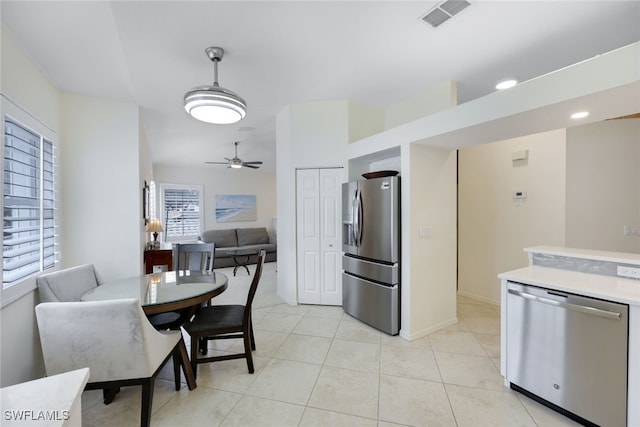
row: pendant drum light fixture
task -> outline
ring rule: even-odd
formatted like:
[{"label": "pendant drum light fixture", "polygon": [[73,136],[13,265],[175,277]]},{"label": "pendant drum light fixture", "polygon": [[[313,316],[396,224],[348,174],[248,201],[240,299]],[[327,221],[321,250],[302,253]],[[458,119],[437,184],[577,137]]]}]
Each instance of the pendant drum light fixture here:
[{"label": "pendant drum light fixture", "polygon": [[184,101],[185,110],[193,117],[204,122],[216,124],[234,124],[246,116],[246,103],[243,99],[233,92],[227,89],[220,87],[218,83],[218,63],[222,60],[224,53],[224,49],[220,47],[210,47],[204,50],[210,60],[214,62],[214,83],[210,86],[199,86],[192,89],[184,95]]}]

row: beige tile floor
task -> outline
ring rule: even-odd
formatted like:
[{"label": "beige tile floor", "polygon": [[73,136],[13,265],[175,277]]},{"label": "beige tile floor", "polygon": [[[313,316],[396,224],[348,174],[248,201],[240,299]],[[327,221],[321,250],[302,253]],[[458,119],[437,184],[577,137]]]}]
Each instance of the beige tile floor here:
[{"label": "beige tile floor", "polygon": [[[248,374],[244,359],[198,365],[198,388],[190,392],[185,385],[176,393],[172,379],[172,365],[164,368],[155,384],[152,422],[153,426],[415,426],[563,426],[576,424],[531,400],[504,387],[499,371],[499,307],[462,297],[458,299],[458,324],[411,342],[379,332],[346,315],[340,307],[316,306],[288,306],[275,295],[275,263],[265,264],[265,270],[254,305],[254,323],[257,345],[254,355],[255,374]],[[140,387],[124,387],[110,406],[102,405],[100,391],[83,392],[83,426],[139,426]],[[235,279],[229,269],[222,269],[230,278],[229,290],[216,298],[216,303],[242,302],[250,279],[242,270]],[[211,353],[240,350],[241,343],[230,340],[210,343]]]}]

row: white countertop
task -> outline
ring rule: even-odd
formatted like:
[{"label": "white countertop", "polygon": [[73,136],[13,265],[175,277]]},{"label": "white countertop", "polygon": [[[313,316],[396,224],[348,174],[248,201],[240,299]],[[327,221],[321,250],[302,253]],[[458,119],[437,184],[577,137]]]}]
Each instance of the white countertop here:
[{"label": "white countertop", "polygon": [[499,278],[558,290],[632,305],[640,306],[640,280],[628,279],[616,277],[578,272],[538,266],[530,266],[502,273],[498,275]]},{"label": "white countertop", "polygon": [[1,389],[2,426],[39,426],[43,427],[74,426],[81,426],[81,417],[80,396],[89,378],[89,368],[84,368],[7,387]]},{"label": "white countertop", "polygon": [[584,259],[589,259],[599,261],[604,261],[627,264],[640,266],[640,254],[604,251],[552,246],[536,246],[523,249],[526,253],[537,253],[550,255]]}]

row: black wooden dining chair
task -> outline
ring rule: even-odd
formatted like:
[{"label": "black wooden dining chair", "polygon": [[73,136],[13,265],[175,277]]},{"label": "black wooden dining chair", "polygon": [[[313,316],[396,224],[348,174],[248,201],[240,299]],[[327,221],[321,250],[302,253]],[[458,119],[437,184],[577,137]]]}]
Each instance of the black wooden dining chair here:
[{"label": "black wooden dining chair", "polygon": [[[186,244],[174,244],[173,249],[173,260],[174,270],[177,272],[184,270],[191,271],[205,271],[212,272],[213,268],[215,253],[215,243],[188,243]],[[192,309],[186,309],[179,311],[169,312],[153,315],[148,318],[157,330],[170,329],[177,330],[192,314]]]},{"label": "black wooden dining chair", "polygon": [[[253,360],[251,352],[256,348],[251,315],[251,308],[261,277],[266,254],[264,250],[260,250],[255,271],[248,293],[245,305],[214,305],[201,307],[192,320],[182,326],[191,337],[190,352],[192,369],[197,377],[197,365],[203,363],[235,359],[246,358],[249,374],[254,372]],[[244,353],[207,357],[199,357],[199,351],[205,356],[207,352],[207,344],[208,340],[225,339],[233,339],[242,337],[244,345]]]},{"label": "black wooden dining chair", "polygon": [[174,255],[173,265],[175,271],[185,270],[196,271],[213,271],[215,252],[215,243],[186,243],[184,244],[175,244],[173,249]]}]

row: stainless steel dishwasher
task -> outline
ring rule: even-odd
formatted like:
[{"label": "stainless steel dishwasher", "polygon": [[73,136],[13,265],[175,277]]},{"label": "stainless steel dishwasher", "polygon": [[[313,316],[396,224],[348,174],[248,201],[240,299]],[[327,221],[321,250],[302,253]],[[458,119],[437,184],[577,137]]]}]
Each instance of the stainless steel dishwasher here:
[{"label": "stainless steel dishwasher", "polygon": [[507,377],[512,389],[523,393],[585,425],[626,426],[627,410],[628,314],[628,305],[610,302],[513,282],[507,282]]}]

